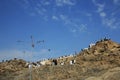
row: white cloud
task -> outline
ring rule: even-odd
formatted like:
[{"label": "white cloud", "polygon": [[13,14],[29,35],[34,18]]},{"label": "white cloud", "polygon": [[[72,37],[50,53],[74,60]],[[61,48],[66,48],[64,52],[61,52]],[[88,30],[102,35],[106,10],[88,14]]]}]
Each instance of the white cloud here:
[{"label": "white cloud", "polygon": [[109,18],[111,19],[107,18],[105,18],[102,20],[104,25],[112,29],[116,29],[119,28],[120,22],[119,22],[114,18]]},{"label": "white cloud", "polygon": [[92,1],[97,8],[96,12],[98,13],[102,20],[104,17],[106,17],[107,14],[104,12],[105,4],[101,4],[96,1],[98,0],[92,0]]},{"label": "white cloud", "polygon": [[96,7],[97,5],[97,11],[98,13],[103,11],[105,6],[105,4],[101,4],[96,1],[97,0],[92,0],[93,3]]},{"label": "white cloud", "polygon": [[116,18],[118,17],[112,16],[112,14],[109,16],[105,16],[107,15],[103,13],[102,15],[101,13],[101,16],[102,24],[107,27],[111,29],[116,29],[120,28],[120,19]]},{"label": "white cloud", "polygon": [[73,29],[74,27],[73,31],[74,33],[77,32],[86,32],[87,30],[87,24],[75,24],[74,22]]},{"label": "white cloud", "polygon": [[[107,27],[111,29],[115,29],[119,28],[120,24],[119,19],[116,17],[119,13],[119,8],[114,8],[117,7],[119,6],[113,6],[113,8],[108,10],[108,7],[107,9],[109,12],[109,14],[108,14],[104,11],[107,5],[108,4],[104,5],[106,4],[101,4],[96,1],[98,0],[92,0],[95,6],[97,6],[97,10],[96,11],[99,15],[101,19],[102,24]],[[120,0],[113,0],[114,4],[119,4],[120,2]],[[110,14],[110,12],[111,12],[111,13]]]},{"label": "white cloud", "polygon": [[42,4],[46,5],[50,5],[51,3],[48,1],[43,0],[46,1]]},{"label": "white cloud", "polygon": [[98,8],[97,12],[100,12],[104,10],[104,7],[102,7],[98,6]]},{"label": "white cloud", "polygon": [[120,0],[113,0],[114,3],[116,3]]},{"label": "white cloud", "polygon": [[53,15],[52,18],[54,20],[58,20],[58,17]]},{"label": "white cloud", "polygon": [[60,14],[62,15],[59,16],[62,21],[63,21],[65,25],[68,25],[72,23],[70,19],[69,20],[68,16]]},{"label": "white cloud", "polygon": [[67,26],[67,28],[71,31],[69,32],[76,33],[87,32],[87,25],[85,24],[79,23],[81,22],[77,23],[73,21],[75,20],[69,18],[68,16],[64,15],[60,15],[60,19],[64,22],[65,26]]},{"label": "white cloud", "polygon": [[120,5],[120,0],[113,0],[113,3],[117,5]]},{"label": "white cloud", "polygon": [[16,2],[23,8],[26,13],[32,16],[42,16],[43,20],[45,16],[46,18],[46,14],[48,10],[47,11],[47,7],[44,7],[50,5],[51,4],[50,1],[42,0],[38,1],[34,0],[21,0]]},{"label": "white cloud", "polygon": [[[48,18],[52,19],[51,18],[55,20],[57,20],[61,17],[57,16],[53,16],[54,12],[56,12],[56,11],[59,6],[63,7],[61,6],[65,6],[71,10],[70,6],[71,8],[74,4],[75,6],[76,0],[42,0],[36,1],[32,0],[34,1],[28,0],[20,0],[22,1],[17,1],[19,4],[20,2],[20,4],[23,8],[25,12],[32,16],[40,16],[42,20],[43,19],[46,21],[50,19]],[[50,11],[49,8],[49,7],[52,7]],[[61,16],[62,19],[64,16]]]},{"label": "white cloud", "polygon": [[61,14],[60,17],[62,20],[66,20],[67,18],[67,16]]},{"label": "white cloud", "polygon": [[93,16],[92,13],[84,12],[83,14],[87,17],[90,22],[92,22],[93,21],[92,16]]},{"label": "white cloud", "polygon": [[56,0],[56,5],[59,6],[68,5],[72,6],[75,5],[75,1],[74,3],[73,0]]},{"label": "white cloud", "polygon": [[99,13],[101,17],[105,17],[106,15],[106,13],[105,12],[101,12]]},{"label": "white cloud", "polygon": [[72,33],[76,33],[78,31],[76,29],[72,29],[70,30]]},{"label": "white cloud", "polygon": [[110,7],[109,9],[108,3],[105,3],[104,1],[101,3],[97,2],[100,0],[92,0],[92,1],[96,7],[96,13],[98,13],[101,20],[102,24],[103,25],[111,29],[116,29],[120,28],[120,21],[119,17],[120,7],[120,0],[113,0],[114,4],[115,4],[117,5],[112,5],[111,3],[112,8]]},{"label": "white cloud", "polygon": [[87,28],[86,26],[88,25],[85,24],[81,24],[79,28],[79,31],[84,32],[88,29]]},{"label": "white cloud", "polygon": [[96,1],[98,0],[92,0],[92,1],[96,6],[100,6],[102,7],[104,6],[100,4]]},{"label": "white cloud", "polygon": [[86,16],[91,17],[93,15],[90,13],[85,13]]},{"label": "white cloud", "polygon": [[[97,11],[95,11],[101,15],[101,16],[104,15],[106,14],[104,13],[103,15],[103,11],[105,7],[105,3],[103,3],[101,4],[96,1],[98,0],[92,0],[93,4],[97,7]],[[101,14],[101,12],[102,12],[102,13]]]},{"label": "white cloud", "polygon": [[35,12],[33,13],[36,13],[40,15],[43,15],[44,13],[40,8],[36,7],[34,8]]}]

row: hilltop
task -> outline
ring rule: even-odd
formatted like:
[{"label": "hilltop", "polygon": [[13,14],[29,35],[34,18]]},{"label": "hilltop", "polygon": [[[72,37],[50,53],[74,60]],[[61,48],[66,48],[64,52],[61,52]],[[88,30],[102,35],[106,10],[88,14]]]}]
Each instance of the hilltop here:
[{"label": "hilltop", "polygon": [[[106,38],[99,41],[98,41],[94,44],[90,44],[88,48],[83,49],[78,53],[74,55],[67,56],[63,56],[56,59],[54,59],[55,60],[57,60],[57,65],[53,64],[53,59],[51,59],[46,61],[45,65],[44,65],[37,67],[32,68],[32,80],[120,80],[120,44]],[[23,60],[19,59],[13,59],[15,60],[11,60],[3,62],[0,63],[0,80],[29,80],[29,77],[30,73],[28,67],[28,65],[26,65],[27,62]],[[74,59],[74,63],[70,65],[70,61],[73,61]]]}]

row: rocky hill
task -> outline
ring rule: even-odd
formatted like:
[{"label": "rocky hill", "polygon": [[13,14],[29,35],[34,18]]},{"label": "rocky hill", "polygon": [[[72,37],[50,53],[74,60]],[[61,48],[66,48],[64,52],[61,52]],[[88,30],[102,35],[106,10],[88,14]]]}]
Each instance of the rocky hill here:
[{"label": "rocky hill", "polygon": [[[26,61],[22,60],[16,60],[16,59],[5,62],[1,62],[0,65],[0,80],[30,80],[30,77],[31,79],[32,80],[120,80],[120,44],[112,41],[113,40],[107,39],[105,37],[105,39],[98,41],[93,45],[89,45],[89,47],[85,49],[83,49],[77,54],[73,56],[69,56],[61,57],[56,59],[57,61],[57,65],[44,65],[39,67],[33,68],[32,69],[31,73],[30,75],[30,71],[26,66]],[[70,64],[70,61],[72,61],[75,60],[73,64]],[[52,60],[50,60],[48,61],[52,63]],[[65,64],[60,64],[63,63]],[[31,77],[30,76],[31,74]]]}]

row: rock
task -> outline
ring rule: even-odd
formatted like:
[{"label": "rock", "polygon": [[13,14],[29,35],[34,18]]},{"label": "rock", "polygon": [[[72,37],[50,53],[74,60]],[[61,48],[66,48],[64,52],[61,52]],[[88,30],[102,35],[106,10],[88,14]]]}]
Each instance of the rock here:
[{"label": "rock", "polygon": [[116,67],[116,68],[111,69],[106,72],[106,73],[102,75],[103,80],[120,80],[120,67]]},{"label": "rock", "polygon": [[86,79],[84,80],[120,80],[120,67],[116,67],[116,68],[111,69],[106,72],[102,75],[98,77],[89,77]]},{"label": "rock", "polygon": [[103,80],[103,79],[96,77],[90,77],[86,79],[84,80]]}]

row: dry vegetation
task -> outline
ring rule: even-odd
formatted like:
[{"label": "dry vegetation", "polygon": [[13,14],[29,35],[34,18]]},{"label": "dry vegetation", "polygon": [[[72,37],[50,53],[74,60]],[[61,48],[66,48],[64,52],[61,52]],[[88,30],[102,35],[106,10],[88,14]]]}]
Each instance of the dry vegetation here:
[{"label": "dry vegetation", "polygon": [[[55,66],[49,66],[51,65],[43,66],[42,66],[38,68],[33,68],[32,71],[32,80],[120,80],[120,44],[119,44],[108,39],[103,40],[99,41],[94,45],[95,46],[90,47],[86,50],[82,50],[80,53],[75,56],[71,58],[66,58],[61,60],[64,61],[66,61],[64,66],[59,64]],[[11,60],[9,61],[0,63],[0,80],[29,80],[30,76],[29,77],[30,73],[28,68],[26,68],[25,63],[27,63],[23,60]],[[75,59],[76,61],[77,62],[73,65],[70,65],[69,62],[71,59]],[[60,58],[59,60],[58,58],[58,62],[61,62]]]}]

